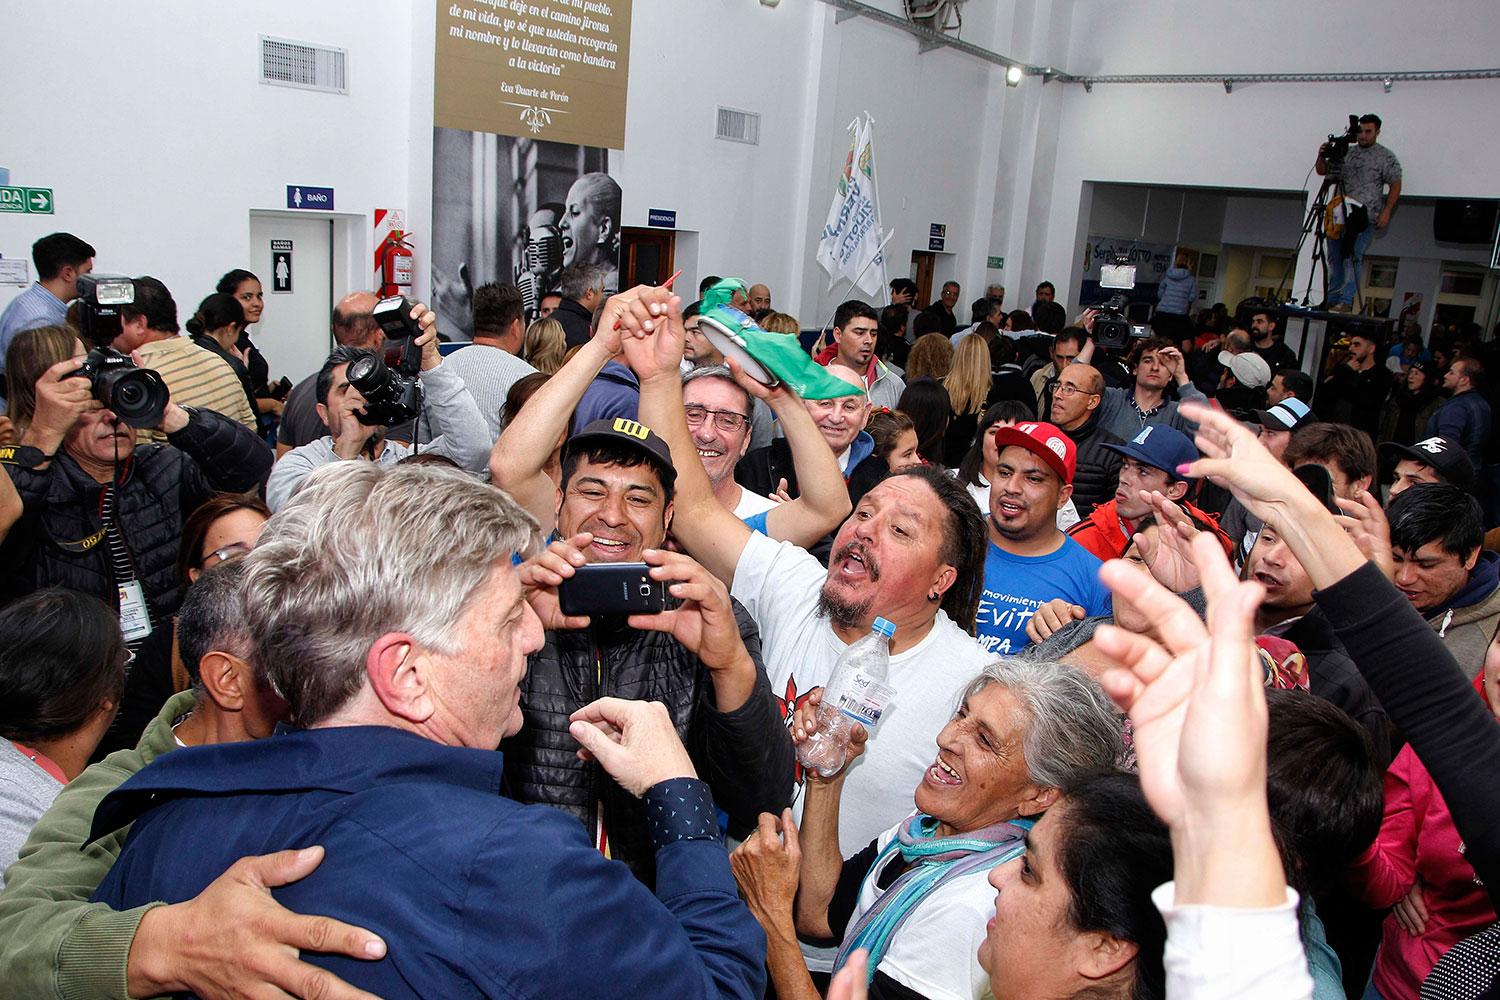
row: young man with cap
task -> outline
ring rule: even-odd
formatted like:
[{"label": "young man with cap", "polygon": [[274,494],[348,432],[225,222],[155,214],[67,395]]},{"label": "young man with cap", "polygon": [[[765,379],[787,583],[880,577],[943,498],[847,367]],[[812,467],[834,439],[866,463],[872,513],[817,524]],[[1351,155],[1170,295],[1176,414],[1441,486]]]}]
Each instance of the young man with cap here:
[{"label": "young man with cap", "polygon": [[1484,538],[1482,517],[1478,501],[1458,487],[1447,483],[1420,483],[1402,492],[1387,508],[1394,570],[1393,582],[1431,625],[1471,680],[1484,668],[1486,650],[1500,620],[1500,555],[1482,548]]},{"label": "young man with cap", "polygon": [[1448,483],[1466,492],[1471,492],[1474,478],[1474,467],[1459,442],[1443,436],[1432,436],[1411,445],[1402,445],[1388,441],[1379,446],[1380,456],[1388,461],[1394,459],[1394,481],[1389,489],[1388,502],[1414,485]]},{"label": "young man with cap", "polygon": [[991,654],[1012,655],[1030,643],[1025,626],[1040,606],[1057,597],[1083,607],[1089,616],[1109,614],[1112,606],[1108,590],[1098,580],[1099,559],[1055,527],[1057,509],[1071,497],[1077,450],[1067,435],[1051,423],[1026,422],[999,428],[995,435],[1000,460],[990,485],[989,542],[975,632],[980,644]]},{"label": "young man with cap", "polygon": [[573,714],[600,696],[660,701],[739,837],[752,829],[762,811],[778,813],[790,803],[793,756],[760,656],[760,637],[753,618],[701,564],[682,553],[664,551],[677,475],[667,443],[643,424],[623,418],[604,418],[586,425],[564,446],[556,505],[557,537],[544,553],[521,567],[521,580],[527,587],[563,584],[585,564],[646,562],[653,579],[674,583],[666,612],[653,616],[606,614],[579,621],[556,614],[544,620],[544,645],[529,656],[519,695],[524,727],[501,744],[506,783],[514,799],[552,805],[582,822],[601,852],[626,863],[646,884],[653,884],[656,867],[644,803],[610,779],[595,760],[581,760],[568,728]]},{"label": "young man with cap", "polygon": [[[1185,501],[1193,482],[1175,472],[1181,466],[1197,460],[1200,455],[1188,436],[1166,425],[1147,425],[1127,444],[1107,444],[1103,446],[1123,457],[1118,486],[1112,499],[1096,508],[1091,515],[1068,530],[1068,536],[1101,561],[1123,557],[1135,532],[1135,524],[1152,511],[1150,504],[1141,494],[1157,493],[1182,504],[1191,516],[1205,524],[1214,524],[1214,518]],[[1226,552],[1231,550],[1229,538],[1214,528]]]}]

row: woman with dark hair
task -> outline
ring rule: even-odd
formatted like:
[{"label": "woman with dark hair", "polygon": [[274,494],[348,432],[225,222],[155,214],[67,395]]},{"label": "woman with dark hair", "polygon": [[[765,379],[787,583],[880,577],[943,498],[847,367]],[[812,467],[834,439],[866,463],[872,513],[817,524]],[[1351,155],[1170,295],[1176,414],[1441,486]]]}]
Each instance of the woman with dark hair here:
[{"label": "woman with dark hair", "polygon": [[1173,878],[1173,853],[1168,831],[1147,802],[1135,775],[1105,772],[1078,776],[1062,786],[1062,795],[1027,834],[1027,852],[990,873],[990,882],[997,890],[995,913],[977,954],[995,1000],[1047,997],[1086,997],[1092,1000],[1158,1000],[1166,995],[1163,956],[1167,934],[1162,916],[1151,900],[1154,889]]},{"label": "woman with dark hair", "polygon": [[[274,397],[270,388],[268,363],[252,342],[248,329],[242,329],[234,345],[242,353],[253,395],[253,410],[270,422],[280,417],[283,407],[282,401]],[[264,295],[261,283],[253,273],[243,269],[233,269],[222,277],[216,287],[216,293],[232,295],[242,306],[246,327],[256,324],[262,318],[264,307]]]},{"label": "woman with dark hair", "polygon": [[912,419],[900,411],[881,407],[873,410],[864,430],[874,439],[874,450],[849,473],[848,486],[851,504],[856,506],[866,493],[889,474],[922,463],[917,451],[917,434]]},{"label": "woman with dark hair", "polygon": [[214,293],[203,299],[196,312],[184,325],[196,346],[219,356],[234,370],[240,381],[252,411],[259,413],[258,401],[249,368],[249,354],[238,344],[246,326],[245,312],[240,302],[233,296],[226,293]]},{"label": "woman with dark hair", "polygon": [[1424,430],[1430,417],[1443,402],[1440,382],[1432,361],[1419,361],[1412,362],[1405,372],[1396,374],[1391,393],[1384,406],[1380,429],[1380,443],[1391,442],[1402,445],[1411,445],[1417,440],[1416,435]]},{"label": "woman with dark hair", "polygon": [[31,830],[64,785],[81,773],[114,717],[121,698],[130,659],[115,613],[95,597],[69,590],[50,588],[34,592],[0,611],[0,877],[15,859]]},{"label": "woman with dark hair", "polygon": [[235,494],[218,494],[205,501],[188,517],[183,527],[178,564],[179,577],[184,584],[192,584],[205,571],[220,563],[249,551],[254,545],[271,513],[258,497]]},{"label": "woman with dark hair", "polygon": [[948,393],[939,382],[932,378],[923,377],[907,384],[897,405],[897,409],[909,416],[914,423],[918,439],[918,453],[926,464],[942,467],[944,439],[952,413]]}]

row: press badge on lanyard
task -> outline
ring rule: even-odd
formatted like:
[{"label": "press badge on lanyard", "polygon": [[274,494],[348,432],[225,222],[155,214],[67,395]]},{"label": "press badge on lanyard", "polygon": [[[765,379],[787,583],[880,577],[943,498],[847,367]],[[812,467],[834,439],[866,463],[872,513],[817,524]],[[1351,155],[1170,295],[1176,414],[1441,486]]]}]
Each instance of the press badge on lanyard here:
[{"label": "press badge on lanyard", "polygon": [[152,633],[152,626],[142,587],[139,581],[132,580],[118,584],[120,616],[122,634],[127,643],[142,640]]}]

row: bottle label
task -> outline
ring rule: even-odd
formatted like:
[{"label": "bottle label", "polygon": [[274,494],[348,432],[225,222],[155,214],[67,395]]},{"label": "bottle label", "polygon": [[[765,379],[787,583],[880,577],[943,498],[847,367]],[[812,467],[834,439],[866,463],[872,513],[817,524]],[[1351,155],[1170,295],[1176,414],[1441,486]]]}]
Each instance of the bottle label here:
[{"label": "bottle label", "polygon": [[861,723],[870,731],[877,726],[884,711],[890,706],[895,694],[894,689],[862,673],[855,673],[849,680],[847,688],[841,695],[837,709],[852,720]]}]

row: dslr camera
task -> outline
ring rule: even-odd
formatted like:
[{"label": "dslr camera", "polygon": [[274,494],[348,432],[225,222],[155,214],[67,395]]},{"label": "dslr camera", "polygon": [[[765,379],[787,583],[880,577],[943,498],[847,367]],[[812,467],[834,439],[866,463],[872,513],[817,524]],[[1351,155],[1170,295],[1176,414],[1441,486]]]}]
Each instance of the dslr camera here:
[{"label": "dslr camera", "polygon": [[365,425],[389,427],[416,419],[421,413],[424,395],[420,378],[422,350],[414,343],[421,330],[410,316],[412,306],[403,295],[381,299],[374,308],[373,316],[388,341],[399,346],[399,359],[393,365],[376,353],[363,356],[348,364],[347,378],[351,387],[358,390],[366,402],[364,410],[356,413],[358,420]]},{"label": "dslr camera", "polygon": [[1360,130],[1359,115],[1349,114],[1347,129],[1341,134],[1332,133],[1327,136],[1327,141],[1323,147],[1324,160],[1330,168],[1341,168],[1351,145],[1357,142]]},{"label": "dslr camera", "polygon": [[156,371],[135,366],[130,357],[108,346],[121,333],[121,308],[134,302],[134,282],[128,277],[89,274],[80,277],[77,284],[81,334],[92,347],[82,364],[70,377],[89,378],[94,397],[126,424],[139,428],[152,428],[159,425],[170,399],[168,387]]}]

